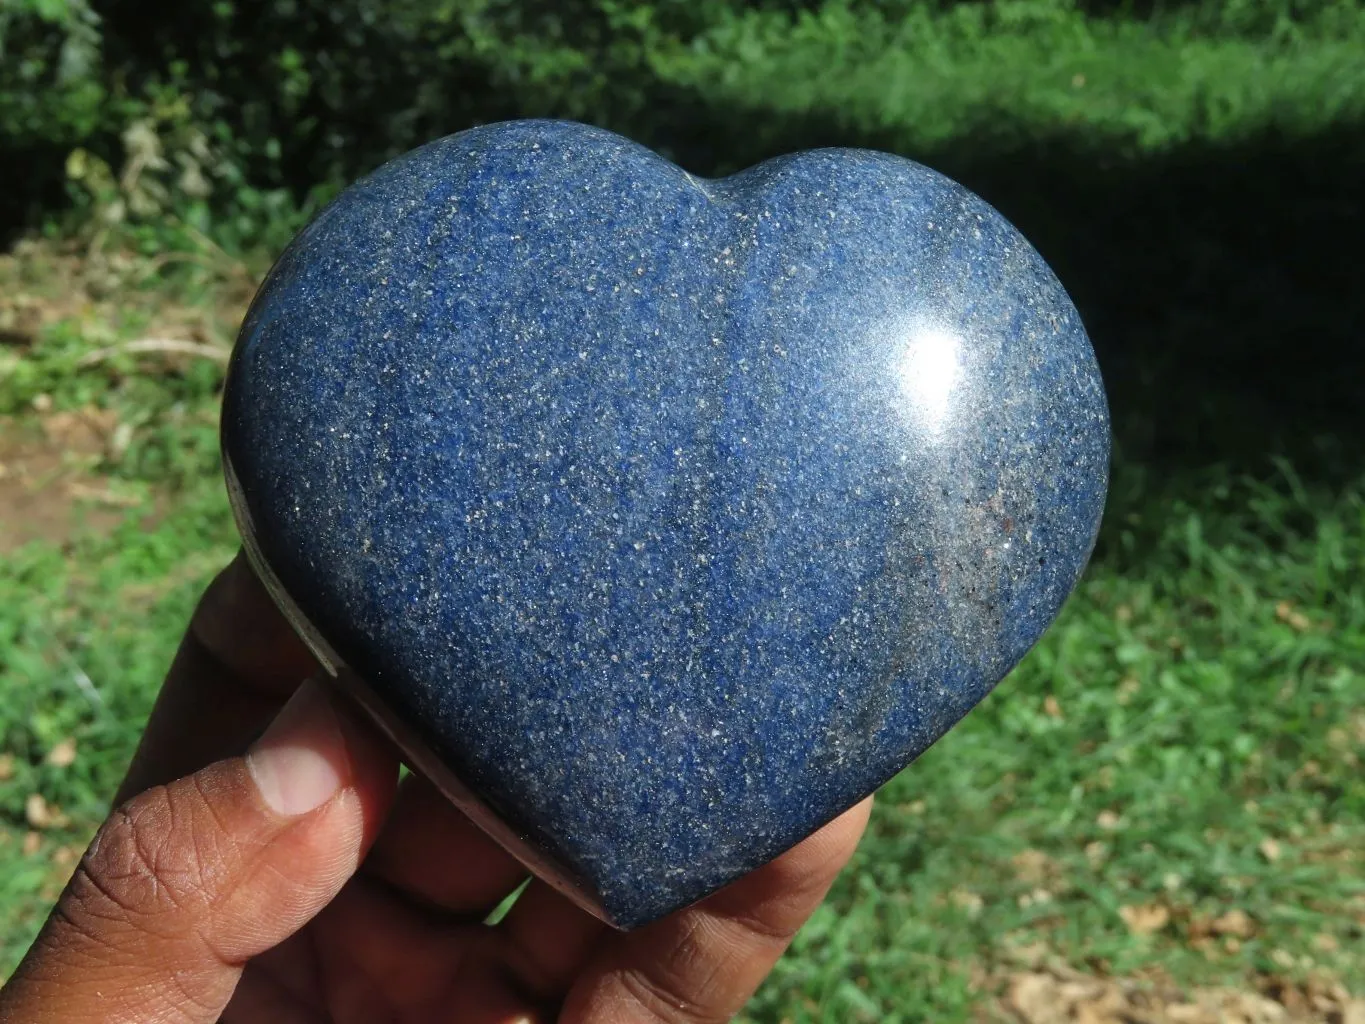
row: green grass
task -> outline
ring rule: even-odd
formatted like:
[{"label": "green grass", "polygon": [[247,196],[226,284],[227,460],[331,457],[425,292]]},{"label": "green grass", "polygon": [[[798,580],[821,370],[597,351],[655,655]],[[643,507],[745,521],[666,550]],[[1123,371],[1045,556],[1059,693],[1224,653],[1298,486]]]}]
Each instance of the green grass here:
[{"label": "green grass", "polygon": [[[1056,625],[996,694],[881,794],[872,828],[854,865],[752,1006],[752,1021],[965,1020],[982,997],[981,980],[1037,948],[1087,970],[1128,974],[1153,963],[1191,985],[1323,970],[1345,980],[1365,973],[1358,936],[1365,897],[1360,851],[1365,849],[1365,715],[1360,698],[1365,662],[1365,480],[1327,490],[1302,483],[1283,463],[1256,480],[1212,468],[1170,479],[1120,463],[1097,559]],[[0,409],[10,430],[35,422],[34,397],[51,410],[101,404],[137,424],[126,454],[97,468],[161,496],[154,530],[143,530],[136,515],[112,534],[32,546],[0,557],[0,740],[10,760],[0,799],[0,971],[21,954],[117,781],[198,590],[234,550],[234,536],[212,453],[217,364],[81,366],[80,355],[94,346],[80,325],[86,309],[46,326],[0,377]],[[1198,942],[1203,924],[1235,908],[1251,916],[1255,930],[1233,953],[1222,938]],[[122,294],[116,341],[146,328],[146,303],[169,302],[164,292]],[[35,792],[70,821],[27,841],[26,804]],[[1122,908],[1163,907],[1169,921],[1152,935],[1133,934]],[[48,753],[68,738],[77,744],[74,764],[51,765]]]},{"label": "green grass", "polygon": [[[1325,253],[1361,225],[1359,125],[1365,124],[1365,6],[1321,2],[1312,18],[1275,17],[1255,31],[1235,21],[1269,5],[1177,5],[1150,24],[1086,17],[1065,3],[959,4],[936,16],[917,3],[903,20],[835,2],[796,18],[755,11],[648,58],[668,116],[696,122],[678,149],[721,169],[796,143],[849,141],[950,158],[980,177],[1058,265],[1102,348],[1120,434],[1111,500],[1095,562],[1053,629],[994,695],[884,791],[858,858],[749,1010],[752,1022],[968,1020],[1017,965],[1051,956],[1091,974],[1137,976],[1158,968],[1183,985],[1252,985],[1266,976],[1365,978],[1365,496],[1349,351],[1358,283]],[[123,440],[82,470],[147,501],[117,530],[0,554],[0,956],[1,977],[26,946],[113,790],[198,592],[236,542],[218,476],[215,422],[221,366],[210,360],[90,352],[138,338],[178,333],[226,345],[250,275],[219,250],[176,254],[170,268],[122,256],[117,236],[90,260],[63,260],[41,246],[0,267],[0,332],[10,331],[6,302],[21,294],[54,311],[23,345],[0,344],[0,449],[53,412],[99,408],[123,425]],[[35,831],[26,817],[34,793],[68,821]],[[1248,916],[1241,935],[1210,934],[1211,923],[1235,910]],[[74,739],[75,763],[50,764],[50,751]],[[153,251],[157,225],[140,224],[133,243]]]},{"label": "green grass", "polygon": [[[169,318],[219,342],[220,323],[241,303],[242,283],[194,271],[179,274],[174,287],[138,288],[134,284],[152,265],[131,259],[119,275],[100,262],[29,245],[14,258],[0,258],[0,312],[21,343],[0,350],[0,463],[41,445],[43,420],[74,411],[99,410],[119,425],[104,452],[69,452],[37,482],[56,494],[73,477],[139,503],[113,531],[78,530],[64,543],[34,543],[0,555],[0,919],[0,973],[7,972],[25,947],[96,823],[104,816],[198,591],[235,552],[235,532],[217,473],[216,406],[222,367],[210,360],[181,360],[169,366],[161,355],[112,354],[92,364],[82,358],[151,333]],[[34,794],[41,796],[57,826],[33,830],[28,805]],[[77,756],[70,765],[49,763],[50,752],[65,741],[75,741]],[[38,326],[24,323],[37,311]]]},{"label": "green grass", "polygon": [[[29,941],[97,821],[103,817],[199,590],[235,553],[234,534],[224,498],[209,486],[177,496],[174,508],[151,533],[130,521],[109,536],[82,538],[65,548],[35,544],[0,558],[0,745],[12,760],[0,787],[0,972],[7,972]],[[71,825],[33,833],[42,841],[25,852],[27,802],[35,792],[45,799],[51,812],[69,818]],[[64,740],[75,740],[77,757],[68,767],[48,763],[48,754]]]},{"label": "green grass", "polygon": [[1073,4],[1056,0],[998,0],[937,7],[917,2],[898,15],[879,12],[875,5],[830,4],[796,18],[759,10],[723,22],[689,46],[654,57],[656,73],[665,82],[697,90],[715,109],[760,109],[777,125],[784,115],[820,119],[890,143],[901,153],[934,152],[972,132],[976,138],[1015,142],[1047,138],[1061,132],[1082,133],[1091,147],[1111,160],[1139,153],[1148,155],[1191,143],[1226,145],[1274,129],[1298,138],[1365,118],[1365,79],[1359,58],[1365,43],[1365,7],[1357,3],[1323,4],[1317,18],[1272,17],[1261,4],[1262,23],[1256,31],[1236,30],[1235,5],[1192,5],[1155,21],[1087,16]]}]

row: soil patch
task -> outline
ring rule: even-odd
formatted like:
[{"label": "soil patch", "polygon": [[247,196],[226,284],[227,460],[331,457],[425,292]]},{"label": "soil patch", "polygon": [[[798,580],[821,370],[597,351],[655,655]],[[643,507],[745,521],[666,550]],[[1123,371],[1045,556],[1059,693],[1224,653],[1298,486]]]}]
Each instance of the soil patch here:
[{"label": "soil patch", "polygon": [[117,486],[116,482],[98,471],[112,447],[119,443],[117,416],[101,410],[90,409],[73,412],[59,412],[23,420],[0,418],[0,554],[34,541],[64,543],[81,531],[107,532],[123,520],[130,510],[144,506],[144,499]]}]

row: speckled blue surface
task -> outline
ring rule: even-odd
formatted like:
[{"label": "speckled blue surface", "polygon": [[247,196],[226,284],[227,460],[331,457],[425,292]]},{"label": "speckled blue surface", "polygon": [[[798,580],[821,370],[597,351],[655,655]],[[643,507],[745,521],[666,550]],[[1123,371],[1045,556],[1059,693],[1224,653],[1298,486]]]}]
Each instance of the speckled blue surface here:
[{"label": "speckled blue surface", "polygon": [[908,160],[865,151],[821,150],[779,159],[721,181],[698,179],[621,137],[567,122],[513,122],[461,133],[398,159],[348,191],[294,243],[264,286],[240,334],[224,411],[224,441],[238,514],[256,556],[302,627],[359,676],[461,782],[619,926],[634,926],[696,899],[782,851],[897,773],[985,696],[1043,633],[1076,581],[1092,548],[1106,491],[1109,431],[1101,380],[1077,312],[1041,258],[997,212],[952,182]]}]

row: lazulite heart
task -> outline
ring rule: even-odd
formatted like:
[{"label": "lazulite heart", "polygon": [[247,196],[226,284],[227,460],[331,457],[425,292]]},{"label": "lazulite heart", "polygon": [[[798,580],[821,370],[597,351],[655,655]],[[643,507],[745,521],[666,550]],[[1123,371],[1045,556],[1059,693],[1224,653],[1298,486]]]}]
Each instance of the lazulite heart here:
[{"label": "lazulite heart", "polygon": [[621,137],[572,123],[529,121],[472,129],[404,156],[347,191],[288,250],[258,295],[234,355],[224,413],[224,447],[233,499],[252,557],[297,626],[458,802],[537,870],[621,927],[632,927],[699,898],[784,850],[897,773],[972,708],[1042,635],[1081,573],[1096,535],[1107,483],[1108,415],[1093,354],[1074,308],[1043,260],[995,210],[948,179],[904,159],[865,151],[823,150],[777,159],[725,180],[701,180]]}]

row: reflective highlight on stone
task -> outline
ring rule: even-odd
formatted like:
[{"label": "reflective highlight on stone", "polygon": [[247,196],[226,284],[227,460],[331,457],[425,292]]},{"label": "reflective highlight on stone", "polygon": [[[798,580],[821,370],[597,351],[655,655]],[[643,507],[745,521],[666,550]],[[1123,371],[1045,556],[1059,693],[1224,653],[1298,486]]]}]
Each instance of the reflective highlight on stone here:
[{"label": "reflective highlight on stone", "polygon": [[724,180],[699,180],[620,136],[570,123],[526,121],[475,129],[414,151],[351,188],[297,239],[266,282],[240,334],[224,410],[224,443],[237,512],[256,559],[305,634],[367,685],[464,805],[499,818],[537,867],[624,928],[690,903],[784,850],[898,772],[984,697],[1043,633],[1080,575],[1095,539],[1107,482],[1108,416],[1094,356],[1074,308],[1043,260],[997,212],[950,180],[904,159],[866,151],[821,150],[778,159]]}]

